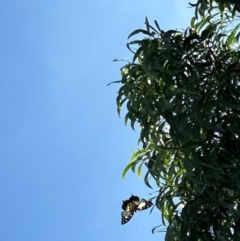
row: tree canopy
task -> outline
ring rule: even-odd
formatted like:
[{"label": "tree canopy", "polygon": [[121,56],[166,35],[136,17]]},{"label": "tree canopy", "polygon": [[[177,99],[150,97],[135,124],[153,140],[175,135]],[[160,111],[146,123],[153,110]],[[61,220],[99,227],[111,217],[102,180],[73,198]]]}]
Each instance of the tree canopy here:
[{"label": "tree canopy", "polygon": [[[127,45],[129,49],[133,54],[133,60],[121,68],[121,86],[118,91],[117,102],[117,108],[119,115],[122,107],[126,105],[127,112],[125,119],[125,124],[129,122],[132,128],[140,127],[139,148],[133,155],[129,163],[123,172],[123,178],[130,168],[141,176],[141,169],[143,165],[147,167],[144,179],[146,185],[152,189],[150,179],[154,180],[159,190],[155,200],[156,206],[162,213],[162,222],[166,227],[165,241],[185,241],[240,240],[240,93],[240,50],[238,45],[240,33],[240,0],[199,0],[195,4],[189,3],[195,10],[195,16],[190,20],[190,25],[185,31],[171,30],[164,31],[155,20],[151,25],[146,17],[146,29],[137,29],[130,34],[129,39],[140,33],[144,35],[143,39],[130,41]],[[153,232],[162,231],[154,227]]]}]

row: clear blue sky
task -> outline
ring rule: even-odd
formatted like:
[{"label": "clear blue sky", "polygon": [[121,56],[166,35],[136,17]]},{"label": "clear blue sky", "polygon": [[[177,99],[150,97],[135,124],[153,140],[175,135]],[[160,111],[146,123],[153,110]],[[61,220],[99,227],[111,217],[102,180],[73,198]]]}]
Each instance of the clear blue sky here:
[{"label": "clear blue sky", "polygon": [[186,28],[194,11],[187,9],[188,1],[170,0],[166,1],[158,0],[153,1],[141,0],[122,1],[102,0],[97,1],[75,0],[22,0],[16,1],[9,0],[0,2],[0,50],[1,54],[0,75],[1,86],[0,91],[0,107],[1,111],[0,130],[0,241],[93,241],[112,240],[116,241],[129,240],[163,240],[163,234],[151,235],[151,229],[161,223],[161,214],[156,208],[150,216],[148,211],[136,213],[132,220],[124,226],[120,225],[122,200],[128,198],[132,193],[148,199],[150,191],[156,191],[158,188],[151,190],[145,186],[142,179],[138,179],[136,175],[129,173],[125,179],[121,180],[121,174],[131,155],[130,149],[136,149],[138,136],[128,127],[124,127],[124,118],[119,119],[116,110],[115,98],[119,85],[106,86],[107,84],[120,78],[119,69],[123,63],[113,63],[112,59],[119,58],[130,60],[133,55],[126,49],[127,37],[133,30],[144,27],[145,16],[148,16],[150,22],[156,19],[163,30]]}]

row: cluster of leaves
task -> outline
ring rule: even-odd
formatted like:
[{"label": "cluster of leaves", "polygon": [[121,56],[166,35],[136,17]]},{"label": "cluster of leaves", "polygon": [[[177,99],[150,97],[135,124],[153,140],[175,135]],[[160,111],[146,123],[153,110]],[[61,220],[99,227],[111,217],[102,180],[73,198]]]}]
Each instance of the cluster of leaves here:
[{"label": "cluster of leaves", "polygon": [[[134,171],[138,164],[138,174],[141,175],[141,169],[144,164],[147,168],[144,180],[147,186],[151,187],[149,180],[152,177],[159,188],[159,193],[156,198],[156,206],[161,210],[163,225],[167,220],[166,240],[170,241],[195,240],[240,240],[240,104],[240,50],[233,44],[238,42],[240,24],[235,25],[227,35],[228,24],[232,22],[227,15],[224,19],[222,12],[217,12],[213,15],[203,15],[200,21],[196,23],[196,17],[192,19],[190,28],[183,32],[173,30],[163,31],[155,20],[155,27],[151,26],[146,18],[146,30],[142,29],[135,30],[129,37],[142,33],[146,38],[130,42],[127,46],[133,53],[133,61],[125,65],[121,70],[121,85],[117,98],[118,113],[126,103],[127,111],[125,122],[130,121],[132,128],[137,124],[140,128],[140,136],[139,141],[143,147],[132,155],[130,164],[124,169],[123,178],[130,167]],[[199,0],[196,7],[202,7],[202,3],[212,4],[210,0]],[[216,1],[221,11],[225,3],[230,1],[220,1]],[[239,3],[232,1],[238,12]],[[134,45],[138,47],[133,50]]]},{"label": "cluster of leaves", "polygon": [[195,15],[197,19],[198,15],[202,16],[201,17],[205,16],[206,12],[211,13],[216,7],[221,12],[221,16],[225,15],[223,14],[231,15],[231,17],[234,17],[236,13],[239,13],[240,11],[240,2],[237,0],[197,0],[197,3],[189,3],[190,5],[191,6],[195,8]]}]

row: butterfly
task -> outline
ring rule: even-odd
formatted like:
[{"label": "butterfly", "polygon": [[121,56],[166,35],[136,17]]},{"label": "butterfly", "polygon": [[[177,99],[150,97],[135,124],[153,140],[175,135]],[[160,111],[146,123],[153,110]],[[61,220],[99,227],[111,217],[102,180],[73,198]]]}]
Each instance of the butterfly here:
[{"label": "butterfly", "polygon": [[122,219],[121,224],[122,222],[122,225],[127,223],[133,216],[136,211],[144,210],[152,206],[154,204],[150,201],[148,201],[144,199],[141,199],[137,196],[132,195],[128,200],[123,201],[122,208],[124,210],[121,215]]}]

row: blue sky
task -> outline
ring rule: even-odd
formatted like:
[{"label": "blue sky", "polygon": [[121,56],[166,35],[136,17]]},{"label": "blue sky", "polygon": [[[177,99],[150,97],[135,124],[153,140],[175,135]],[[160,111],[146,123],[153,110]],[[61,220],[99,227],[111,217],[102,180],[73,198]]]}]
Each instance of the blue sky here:
[{"label": "blue sky", "polygon": [[128,126],[124,126],[124,115],[119,119],[116,110],[115,98],[119,85],[115,84],[107,87],[107,83],[120,79],[119,69],[123,63],[111,62],[115,58],[131,60],[132,54],[126,49],[127,37],[133,30],[143,27],[146,15],[151,23],[156,19],[163,30],[187,28],[194,10],[187,9],[188,1],[171,0],[166,1],[156,0],[150,2],[146,0],[117,1],[103,0],[96,1],[76,0],[65,0],[17,1],[9,0],[0,2],[1,59],[0,72],[0,105],[1,111],[0,126],[0,238],[5,241],[72,241],[83,240],[88,241],[113,240],[117,241],[128,240],[164,240],[163,234],[151,235],[151,229],[161,223],[161,213],[155,208],[150,216],[148,211],[136,213],[128,224],[121,226],[121,201],[127,199],[132,193],[148,199],[152,197],[148,194],[158,189],[151,190],[144,185],[143,180],[130,172],[123,181],[121,175],[124,168],[128,163],[131,153],[130,149],[137,149],[138,135]]}]

